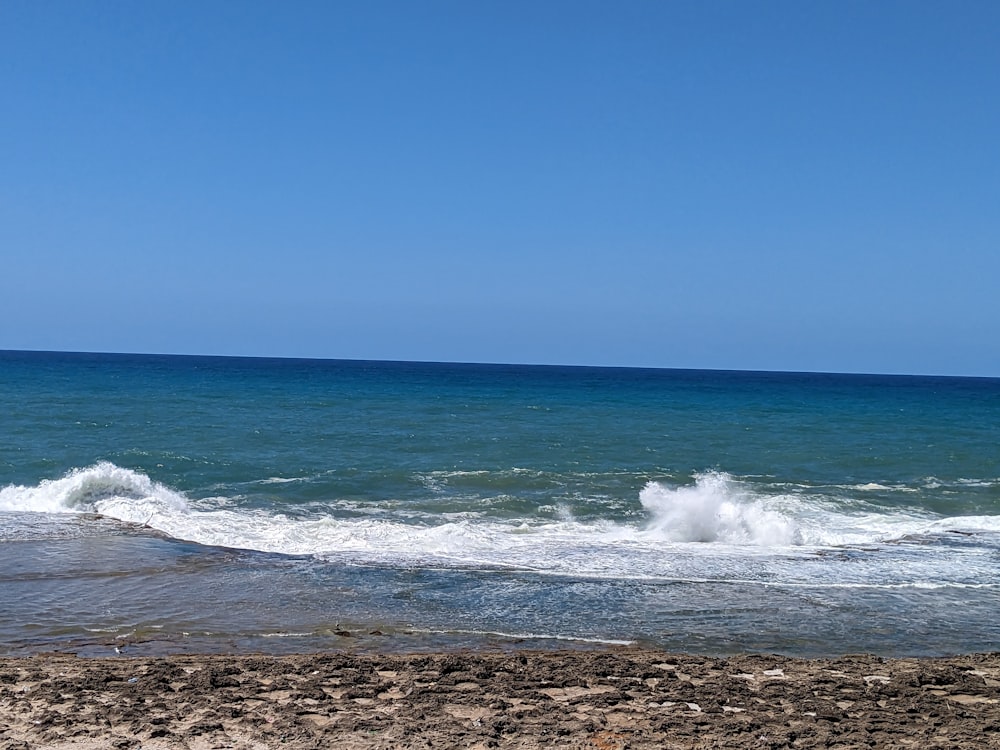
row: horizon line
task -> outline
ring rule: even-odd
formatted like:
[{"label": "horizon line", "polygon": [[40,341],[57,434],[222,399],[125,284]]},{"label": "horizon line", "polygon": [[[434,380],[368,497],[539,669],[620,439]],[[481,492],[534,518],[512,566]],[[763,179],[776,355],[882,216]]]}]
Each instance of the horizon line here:
[{"label": "horizon line", "polygon": [[807,375],[832,375],[870,377],[931,378],[946,378],[996,380],[1000,379],[1000,375],[970,375],[926,373],[778,369],[772,370],[749,368],[625,365],[593,365],[574,363],[514,362],[448,360],[416,360],[381,358],[230,354],[90,350],[12,349],[0,348],[0,354],[53,354],[76,355],[102,355],[126,357],[163,357],[250,360],[276,360],[310,362],[337,362],[436,365],[478,366],[485,367],[535,367],[539,368],[629,370],[727,373]]}]

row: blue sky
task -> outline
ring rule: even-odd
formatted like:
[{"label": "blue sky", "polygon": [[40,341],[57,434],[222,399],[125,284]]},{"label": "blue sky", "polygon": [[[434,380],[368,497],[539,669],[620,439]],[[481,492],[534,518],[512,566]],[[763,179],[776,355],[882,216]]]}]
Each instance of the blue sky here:
[{"label": "blue sky", "polygon": [[0,348],[757,369],[1000,375],[1000,4],[992,2],[463,2],[55,2],[8,0],[0,10]]}]

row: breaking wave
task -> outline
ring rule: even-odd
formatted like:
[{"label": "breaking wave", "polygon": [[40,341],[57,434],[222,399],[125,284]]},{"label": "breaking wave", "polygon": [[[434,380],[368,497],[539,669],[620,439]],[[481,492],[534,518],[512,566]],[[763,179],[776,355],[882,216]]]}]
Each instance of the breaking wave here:
[{"label": "breaking wave", "polygon": [[152,480],[146,475],[105,462],[101,462],[92,467],[74,470],[58,480],[43,480],[36,486],[13,485],[0,489],[0,511],[12,511],[53,513],[86,512],[100,513],[128,522],[143,523],[159,514],[182,514],[188,512],[188,503],[184,496]]},{"label": "breaking wave", "polygon": [[670,488],[656,482],[649,482],[639,494],[643,507],[653,516],[648,529],[672,542],[720,542],[769,546],[796,545],[802,543],[802,535],[796,520],[775,509],[768,508],[763,500],[754,498],[726,473],[709,473],[698,477],[695,485]]},{"label": "breaking wave", "polygon": [[651,481],[638,493],[645,517],[640,523],[611,520],[581,522],[567,515],[556,520],[537,516],[513,521],[480,517],[418,522],[398,517],[338,517],[335,508],[311,508],[292,517],[273,509],[246,508],[226,497],[193,500],[139,472],[103,462],[33,486],[13,485],[0,489],[0,512],[44,514],[96,513],[128,523],[144,525],[175,538],[202,544],[372,565],[404,565],[519,570],[544,574],[642,579],[737,581],[753,568],[763,581],[773,575],[791,584],[804,576],[828,576],[831,586],[856,583],[899,584],[960,580],[933,567],[950,564],[947,549],[929,556],[921,546],[921,556],[907,562],[909,572],[897,572],[887,556],[881,572],[856,568],[797,570],[803,558],[815,560],[821,551],[852,546],[905,544],[915,535],[923,546],[934,534],[1000,532],[1000,516],[978,516],[943,518],[898,511],[848,512],[813,498],[791,495],[764,495],[726,473],[710,472],[696,476],[694,483],[674,487]]}]

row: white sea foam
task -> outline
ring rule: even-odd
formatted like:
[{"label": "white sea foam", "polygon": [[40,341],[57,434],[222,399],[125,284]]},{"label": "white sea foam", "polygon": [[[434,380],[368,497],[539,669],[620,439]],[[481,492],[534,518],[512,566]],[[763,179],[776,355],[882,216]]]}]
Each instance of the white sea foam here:
[{"label": "white sea foam", "polygon": [[904,485],[887,485],[874,482],[867,483],[851,485],[840,485],[839,487],[850,490],[855,490],[867,492],[906,492],[910,493],[919,491],[915,488]]},{"label": "white sea foam", "polygon": [[955,482],[961,486],[972,487],[992,487],[1000,485],[1000,478],[990,479],[980,479],[960,478]]},{"label": "white sea foam", "polygon": [[940,519],[932,522],[926,527],[926,532],[931,533],[937,531],[952,531],[962,533],[975,533],[979,532],[1000,533],[1000,516],[960,516]]},{"label": "white sea foam", "polygon": [[610,645],[630,646],[635,644],[634,640],[611,639],[591,637],[537,633],[514,633],[501,631],[462,629],[425,629],[411,628],[407,632],[431,635],[466,635],[484,637],[496,637],[514,640],[549,640]]},{"label": "white sea foam", "polygon": [[[724,472],[699,474],[693,484],[674,486],[652,481],[641,490],[639,499],[647,515],[645,522],[579,521],[568,512],[513,521],[456,515],[415,521],[398,514],[338,517],[333,505],[293,517],[271,510],[241,508],[224,498],[192,500],[136,471],[103,462],[33,486],[10,486],[0,489],[0,511],[42,513],[94,513],[149,526],[171,536],[201,544],[323,558],[364,565],[408,565],[489,570],[524,570],[540,574],[643,580],[742,582],[814,586],[976,583],[991,575],[995,563],[988,550],[959,560],[947,549],[934,550],[921,543],[949,533],[1000,533],[1000,516],[977,516],[946,518],[896,511],[847,512],[817,498],[795,494],[765,496]],[[920,552],[906,558],[907,544]],[[883,552],[868,555],[873,544]]]},{"label": "white sea foam", "polygon": [[[696,476],[694,485],[670,487],[658,482],[649,482],[640,494],[640,501],[652,517],[647,530],[672,542],[710,542],[744,546],[825,548],[877,544],[949,530],[1000,531],[1000,516],[964,516],[940,518],[918,510],[895,509],[890,512],[859,501],[853,510],[801,493],[766,495],[754,492],[744,483],[723,472],[710,472]],[[887,489],[882,485],[837,485],[840,490],[862,490]]]},{"label": "white sea foam", "polygon": [[75,470],[57,480],[44,480],[35,486],[13,485],[0,489],[0,511],[23,511],[53,513],[81,512],[98,512],[129,522],[145,522],[148,518],[157,514],[182,514],[187,512],[188,504],[183,496],[152,480],[146,475],[122,468],[108,462],[102,462],[92,467]]},{"label": "white sea foam", "polygon": [[727,474],[715,472],[699,476],[695,485],[670,488],[656,482],[649,482],[640,494],[641,504],[653,515],[649,530],[667,540],[677,542],[720,542],[769,546],[800,544],[801,534],[795,520],[777,510],[767,507],[763,500],[753,498]]}]

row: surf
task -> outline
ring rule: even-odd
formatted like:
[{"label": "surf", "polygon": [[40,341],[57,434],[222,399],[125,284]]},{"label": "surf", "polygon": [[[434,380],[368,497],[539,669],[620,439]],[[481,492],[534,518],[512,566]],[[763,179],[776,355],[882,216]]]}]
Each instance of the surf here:
[{"label": "surf", "polygon": [[[521,571],[530,574],[640,580],[784,581],[793,586],[803,582],[802,560],[809,560],[811,581],[836,585],[864,582],[855,575],[870,575],[873,586],[961,580],[938,538],[955,531],[973,535],[1000,532],[1000,518],[995,516],[937,517],[896,509],[879,512],[864,503],[852,513],[816,498],[786,493],[768,494],[725,472],[704,472],[683,485],[650,480],[637,493],[642,516],[633,523],[610,519],[581,521],[564,512],[557,518],[531,514],[518,519],[476,518],[408,519],[390,514],[362,517],[339,517],[331,505],[314,504],[293,514],[278,509],[242,507],[236,498],[224,496],[193,498],[138,471],[103,461],[33,485],[11,485],[0,489],[0,513],[94,514],[154,530],[173,538],[200,544],[363,565]],[[835,564],[836,556],[815,563],[831,551],[899,548],[906,545],[925,548],[923,558],[906,561],[894,572],[888,553],[850,568]],[[942,567],[930,576],[926,561]]]}]

